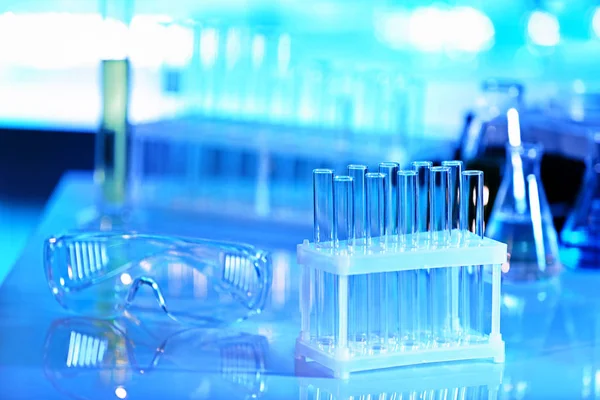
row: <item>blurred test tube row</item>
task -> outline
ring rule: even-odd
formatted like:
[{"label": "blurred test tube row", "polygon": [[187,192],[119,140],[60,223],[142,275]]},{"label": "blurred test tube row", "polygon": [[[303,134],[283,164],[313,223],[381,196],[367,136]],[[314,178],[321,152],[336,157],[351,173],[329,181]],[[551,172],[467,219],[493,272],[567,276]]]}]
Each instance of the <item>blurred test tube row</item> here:
[{"label": "blurred test tube row", "polygon": [[375,67],[344,66],[323,60],[295,62],[292,35],[269,28],[255,29],[215,25],[196,25],[184,27],[193,38],[193,50],[187,62],[165,62],[163,69],[164,91],[178,103],[177,111],[166,120],[136,126],[133,133],[132,156],[133,197],[135,201],[181,208],[219,211],[235,209],[236,213],[289,220],[309,221],[311,172],[316,166],[334,168],[355,160],[380,160],[382,156],[399,161],[404,161],[408,139],[421,135],[423,88],[397,71]]}]

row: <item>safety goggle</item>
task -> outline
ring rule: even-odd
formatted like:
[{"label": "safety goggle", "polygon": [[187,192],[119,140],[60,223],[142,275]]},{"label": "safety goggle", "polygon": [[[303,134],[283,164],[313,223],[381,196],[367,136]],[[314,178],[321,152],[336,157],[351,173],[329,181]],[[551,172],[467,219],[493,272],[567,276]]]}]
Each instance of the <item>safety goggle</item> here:
[{"label": "safety goggle", "polygon": [[84,232],[49,238],[45,243],[44,258],[46,278],[53,295],[64,308],[86,316],[104,318],[119,316],[127,309],[131,314],[151,313],[161,309],[171,318],[180,322],[203,326],[213,326],[244,319],[262,311],[271,285],[272,271],[269,253],[248,245],[200,239],[192,239],[133,233],[95,232]]},{"label": "safety goggle", "polygon": [[[265,337],[246,333],[219,329],[194,328],[172,332],[162,339],[159,332],[145,326],[132,318],[123,318],[116,320],[100,320],[78,317],[59,320],[53,323],[47,335],[44,350],[44,372],[49,381],[62,393],[76,394],[76,398],[99,399],[119,397],[136,398],[156,397],[161,391],[167,397],[179,397],[178,393],[187,397],[193,394],[204,377],[213,384],[220,384],[220,391],[228,390],[233,397],[256,398],[266,390],[266,376],[265,355],[268,349],[268,343]],[[160,377],[160,371],[177,370],[179,374],[169,374],[168,385]],[[192,378],[185,376],[184,372],[192,373]]]}]

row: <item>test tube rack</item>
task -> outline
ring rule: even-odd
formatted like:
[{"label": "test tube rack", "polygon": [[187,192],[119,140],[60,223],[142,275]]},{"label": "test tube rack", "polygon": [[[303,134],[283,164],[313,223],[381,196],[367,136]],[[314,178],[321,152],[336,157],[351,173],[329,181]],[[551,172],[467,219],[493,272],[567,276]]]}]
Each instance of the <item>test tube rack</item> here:
[{"label": "test tube rack", "polygon": [[[500,332],[501,280],[502,269],[507,260],[506,244],[483,237],[483,172],[461,171],[463,165],[456,161],[458,167],[453,178],[449,168],[428,166],[425,172],[427,179],[407,191],[405,186],[383,174],[366,174],[368,178],[381,180],[380,191],[369,190],[369,182],[365,194],[353,189],[352,196],[338,191],[337,181],[346,181],[349,177],[336,178],[335,202],[333,183],[325,185],[325,197],[315,175],[315,242],[305,241],[297,247],[297,258],[302,270],[300,295],[301,331],[296,344],[296,356],[316,362],[332,371],[335,377],[345,379],[353,372],[401,366],[450,361],[490,359],[497,363],[504,362],[504,343]],[[359,201],[349,205],[342,200],[365,196],[366,212],[363,221],[357,221],[356,215],[361,215]],[[416,183],[419,172],[393,170],[393,175],[408,176]],[[412,224],[406,224],[407,208],[413,212]],[[365,223],[365,238],[360,237],[361,222]],[[397,224],[389,219],[391,215],[398,215]],[[393,209],[385,203],[395,198]],[[440,198],[440,187],[445,196]],[[473,176],[478,178],[474,187]]]}]

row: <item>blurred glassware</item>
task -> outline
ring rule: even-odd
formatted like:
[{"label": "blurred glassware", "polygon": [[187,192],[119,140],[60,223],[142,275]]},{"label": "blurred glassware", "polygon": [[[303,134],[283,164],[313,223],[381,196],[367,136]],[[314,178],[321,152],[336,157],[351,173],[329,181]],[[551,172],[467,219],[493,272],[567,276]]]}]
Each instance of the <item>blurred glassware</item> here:
[{"label": "blurred glassware", "polygon": [[473,110],[469,111],[465,117],[465,121],[462,132],[458,152],[458,158],[466,162],[479,156],[484,152],[486,145],[486,136],[491,133],[487,131],[499,129],[496,125],[499,119],[503,119],[509,109],[513,108],[519,111],[523,106],[524,85],[519,82],[507,80],[488,79],[482,82],[480,94],[476,100]]},{"label": "blurred glassware", "polygon": [[203,326],[217,326],[244,319],[262,311],[271,286],[272,270],[269,254],[261,250],[248,245],[201,239],[193,239],[132,233],[81,232],[48,239],[44,245],[44,268],[49,288],[59,303],[66,309],[88,316],[107,318],[120,316],[125,310],[151,317],[157,310],[161,310],[174,320],[184,323]]},{"label": "blurred glassware", "polygon": [[538,145],[519,142],[517,146],[506,144],[506,164],[503,177],[486,230],[486,236],[507,244],[510,255],[510,268],[503,277],[511,281],[527,281],[544,279],[557,275],[561,270],[561,264],[558,255],[557,233],[554,227],[551,213],[540,177],[540,163],[542,156],[542,147]]},{"label": "blurred glassware", "polygon": [[100,214],[118,216],[125,205],[128,193],[130,128],[129,124],[130,68],[128,41],[129,28],[133,15],[133,0],[100,0],[100,9],[105,25],[119,26],[124,37],[105,34],[102,38],[104,47],[101,64],[101,89],[102,111],[99,129],[96,134],[94,181],[100,186],[100,197],[98,203]]},{"label": "blurred glassware", "polygon": [[[59,392],[77,399],[129,398],[143,398],[188,397],[201,387],[201,382],[206,381],[209,391],[215,389],[234,398],[258,398],[266,391],[265,358],[268,348],[266,337],[239,332],[197,328],[163,334],[165,326],[147,327],[131,317],[111,321],[86,318],[69,318],[55,321],[49,329],[44,347],[43,362],[45,376]],[[175,369],[179,372],[163,377],[157,372],[165,368],[169,371]],[[193,374],[194,380],[187,376],[185,372]]]},{"label": "blurred glassware", "polygon": [[567,247],[579,249],[580,253],[576,266],[583,268],[600,268],[600,154],[600,131],[595,131],[590,134],[590,138],[593,145],[590,150],[590,154],[587,160],[587,168],[583,184],[576,203],[575,207],[569,216],[561,233],[561,241]]}]

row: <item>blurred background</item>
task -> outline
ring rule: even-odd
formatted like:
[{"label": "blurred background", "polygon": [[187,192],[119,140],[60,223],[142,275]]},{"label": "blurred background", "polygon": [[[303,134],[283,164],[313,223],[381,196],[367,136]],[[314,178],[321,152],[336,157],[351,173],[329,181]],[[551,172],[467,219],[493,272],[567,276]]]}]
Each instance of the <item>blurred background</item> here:
[{"label": "blurred background", "polygon": [[559,232],[576,199],[590,152],[590,128],[599,126],[600,4],[594,0],[417,1],[377,0],[240,0],[196,1],[0,0],[0,234],[4,235],[0,277],[16,257],[63,173],[69,169],[93,171],[104,202],[181,211],[191,215],[208,213],[251,221],[293,225],[309,235],[312,222],[311,171],[318,166],[344,168],[348,162],[374,164],[380,161],[396,161],[403,165],[414,159],[462,159],[469,168],[485,169],[488,216],[504,169],[504,143],[508,140],[506,113],[511,107],[519,111],[522,136],[545,146],[541,175],[556,228]]}]

